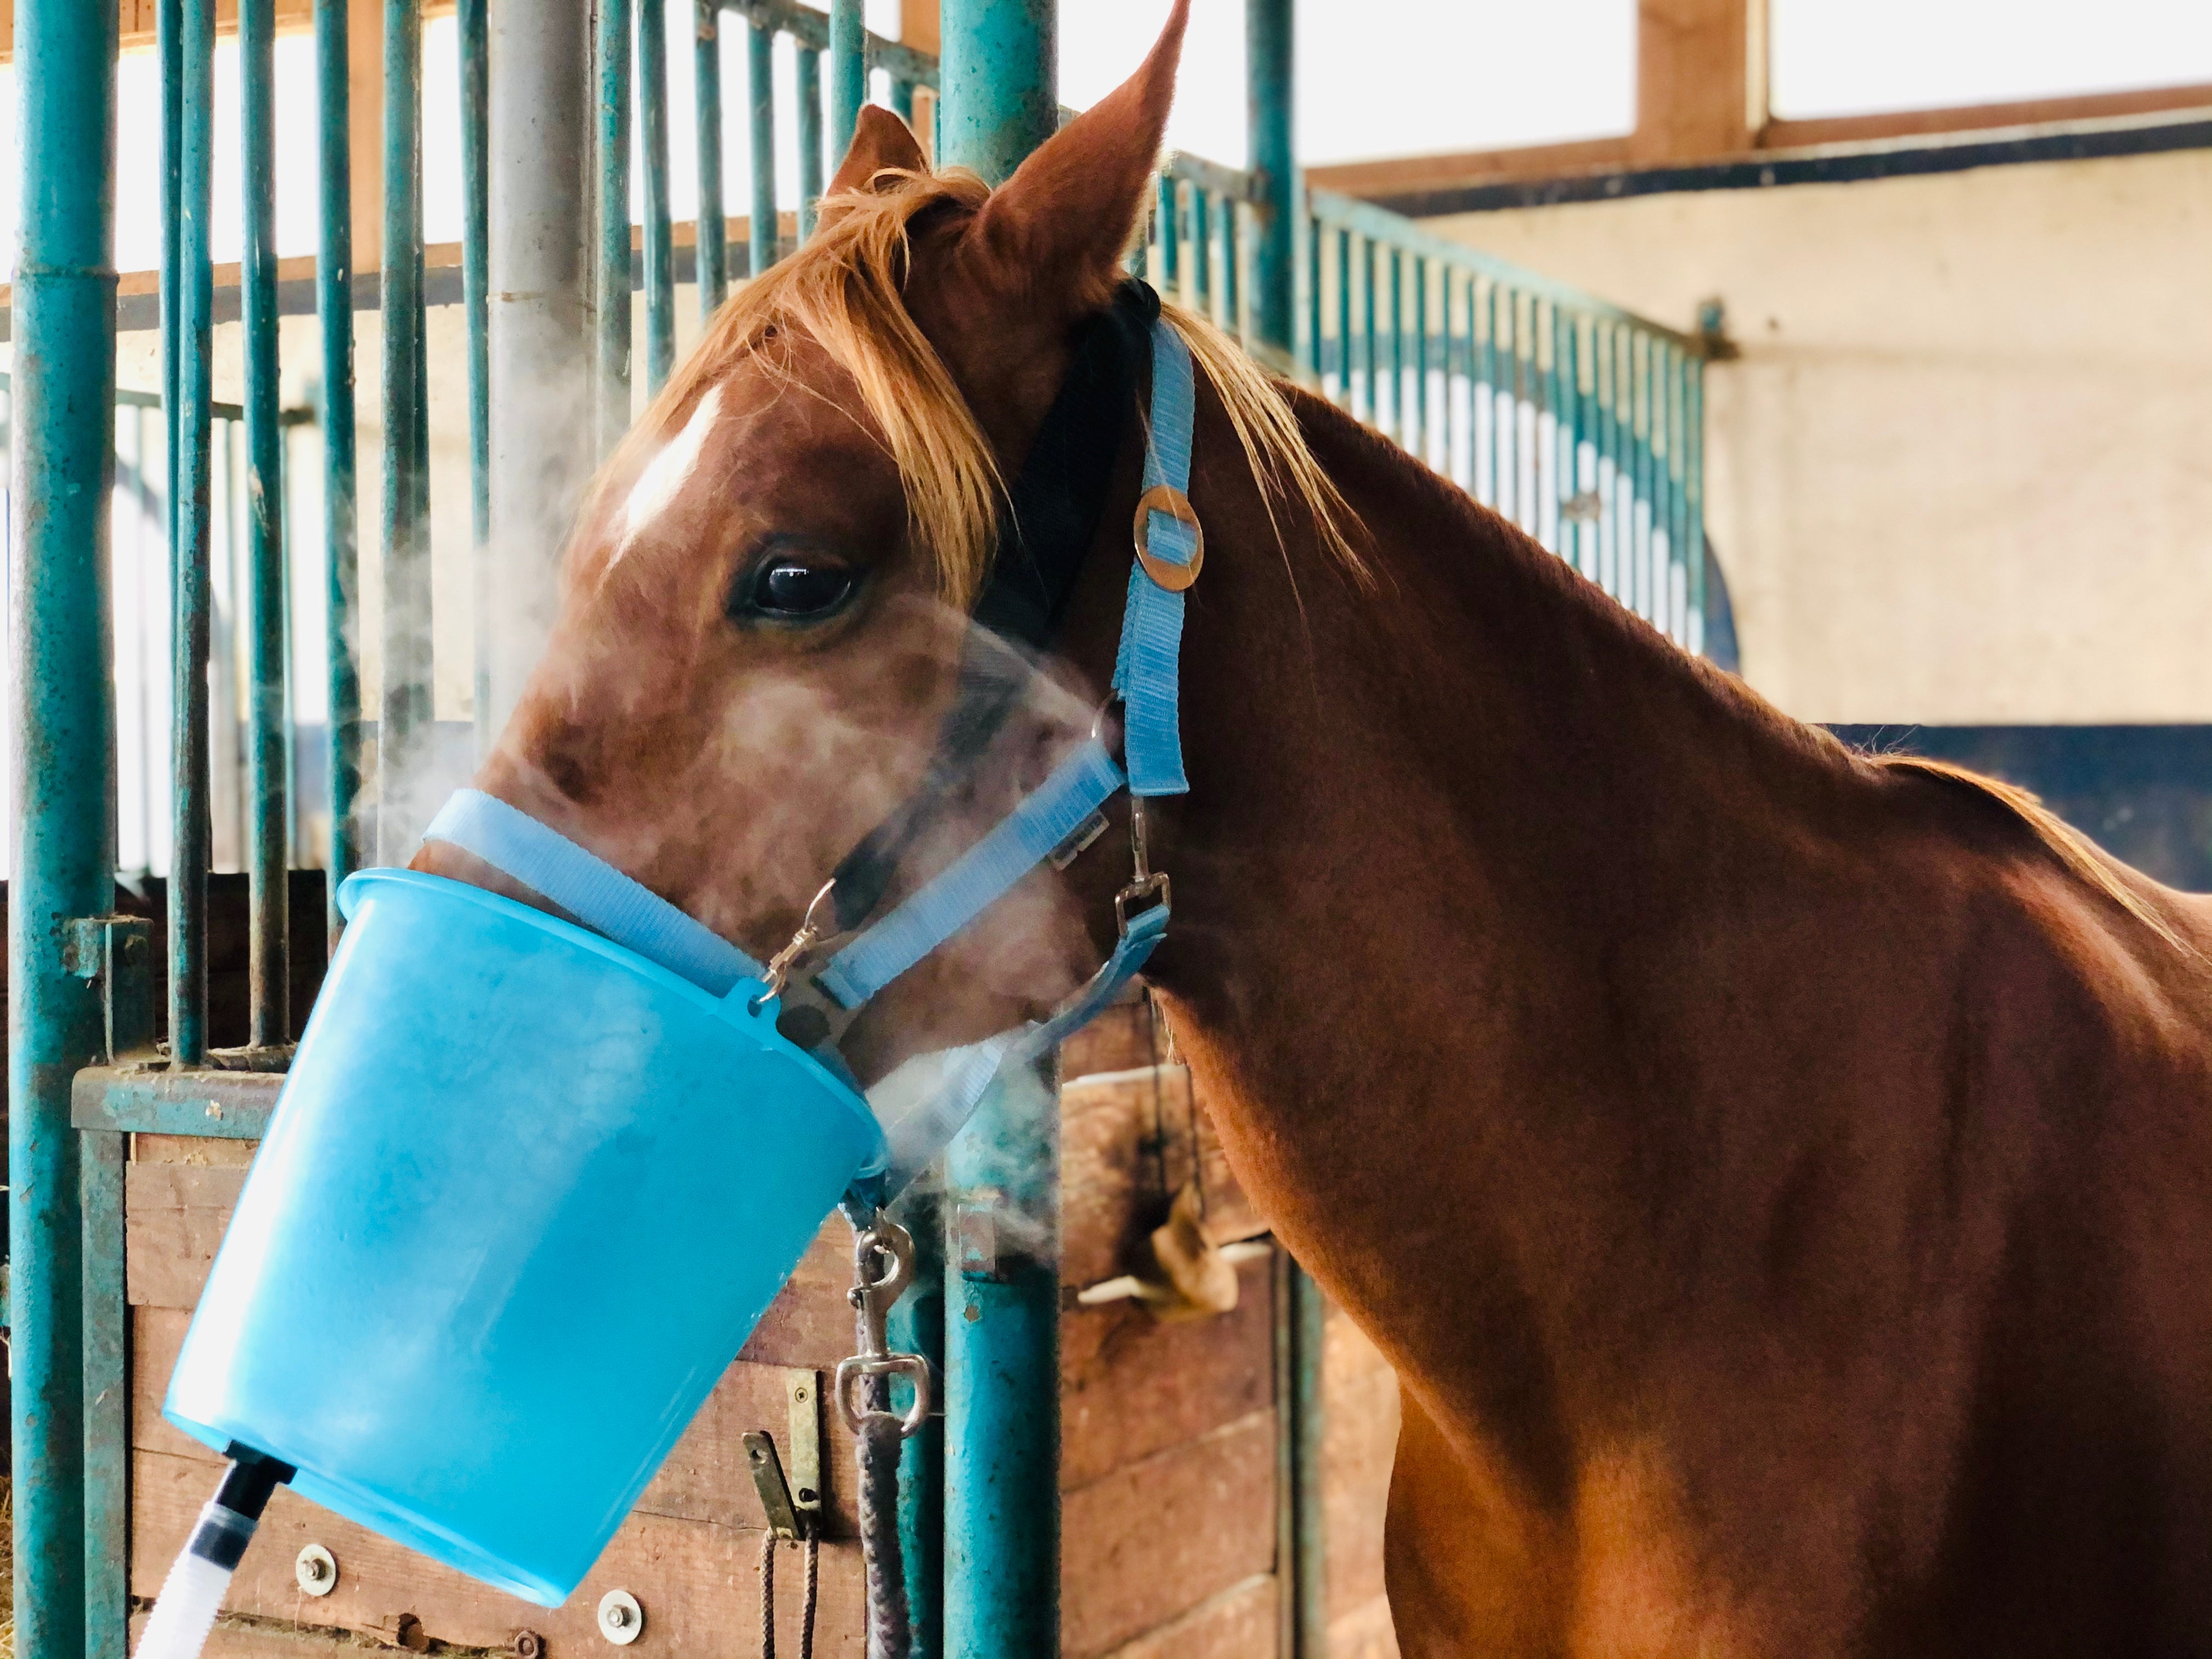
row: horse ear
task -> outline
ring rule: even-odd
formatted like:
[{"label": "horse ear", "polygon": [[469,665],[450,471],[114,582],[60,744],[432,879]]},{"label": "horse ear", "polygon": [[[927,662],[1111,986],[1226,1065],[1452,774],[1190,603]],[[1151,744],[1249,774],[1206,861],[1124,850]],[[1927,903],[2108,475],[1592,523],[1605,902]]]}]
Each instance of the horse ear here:
[{"label": "horse ear", "polygon": [[861,107],[854,137],[845,157],[824,194],[826,199],[843,192],[866,191],[880,171],[921,173],[928,171],[928,163],[914,134],[898,115],[879,105],[867,104]]},{"label": "horse ear", "polygon": [[1063,321],[1087,314],[1109,302],[1158,163],[1188,18],[1188,0],[1176,0],[1162,33],[1144,63],[1129,79],[1044,143],[987,200],[963,246],[963,258],[978,281],[1003,296],[1018,300],[1032,316],[1055,312]]}]

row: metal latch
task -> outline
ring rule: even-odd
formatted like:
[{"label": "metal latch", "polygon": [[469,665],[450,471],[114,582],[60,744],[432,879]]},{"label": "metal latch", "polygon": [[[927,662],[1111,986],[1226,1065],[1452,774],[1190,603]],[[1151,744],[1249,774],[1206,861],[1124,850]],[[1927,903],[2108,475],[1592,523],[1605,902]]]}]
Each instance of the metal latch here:
[{"label": "metal latch", "polygon": [[145,1060],[154,1057],[155,1024],[151,923],[146,919],[119,915],[70,919],[64,926],[63,953],[65,969],[81,978],[99,982],[102,994],[105,1052],[110,1064],[134,1056]]},{"label": "metal latch", "polygon": [[818,1372],[795,1368],[784,1372],[790,1464],[788,1477],[770,1431],[748,1431],[741,1438],[770,1533],[777,1538],[795,1540],[811,1535],[817,1528],[823,1504],[822,1491]]}]

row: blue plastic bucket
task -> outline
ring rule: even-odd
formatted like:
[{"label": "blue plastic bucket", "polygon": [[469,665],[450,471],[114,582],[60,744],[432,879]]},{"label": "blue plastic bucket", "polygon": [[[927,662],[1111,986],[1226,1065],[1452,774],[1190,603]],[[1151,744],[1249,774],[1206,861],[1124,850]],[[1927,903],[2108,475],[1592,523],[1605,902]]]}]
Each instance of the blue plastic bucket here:
[{"label": "blue plastic bucket", "polygon": [[883,1136],[856,1093],[747,1007],[752,981],[720,1000],[602,937],[473,886],[416,872],[380,869],[353,876],[340,891],[349,923],[193,1319],[164,1404],[168,1419],[214,1448],[239,1441],[295,1466],[303,1495],[432,1558],[544,1606],[558,1606],[587,1572],[851,1182],[880,1165]]}]

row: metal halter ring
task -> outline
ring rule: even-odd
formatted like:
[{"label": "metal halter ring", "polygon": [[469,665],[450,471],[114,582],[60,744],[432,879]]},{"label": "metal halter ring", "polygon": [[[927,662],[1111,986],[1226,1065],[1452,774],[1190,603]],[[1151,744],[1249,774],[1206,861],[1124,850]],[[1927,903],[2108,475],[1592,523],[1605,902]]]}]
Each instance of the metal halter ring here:
[{"label": "metal halter ring", "polygon": [[[1200,574],[1204,556],[1204,533],[1197,514],[1184,492],[1163,483],[1148,488],[1140,496],[1135,512],[1133,531],[1136,557],[1148,576],[1164,591],[1180,592],[1192,586]],[[1188,564],[1173,563],[1152,555],[1149,549],[1149,518],[1153,512],[1163,513],[1189,527],[1194,536],[1194,547]]]}]

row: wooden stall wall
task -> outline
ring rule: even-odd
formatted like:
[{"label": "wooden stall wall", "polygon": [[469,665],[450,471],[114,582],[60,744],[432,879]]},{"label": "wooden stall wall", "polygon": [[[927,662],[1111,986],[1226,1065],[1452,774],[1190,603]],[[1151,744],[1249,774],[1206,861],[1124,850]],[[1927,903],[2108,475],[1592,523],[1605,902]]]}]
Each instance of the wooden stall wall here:
[{"label": "wooden stall wall", "polygon": [[[1214,1317],[1163,1323],[1133,1301],[1082,1307],[1075,1291],[1146,1266],[1149,1234],[1194,1169],[1203,1180],[1208,1231],[1218,1243],[1264,1237],[1265,1225],[1240,1194],[1180,1066],[1158,1063],[1148,1012],[1140,1002],[1119,1008],[1065,1054],[1063,1066],[1062,1650],[1067,1659],[1272,1659],[1279,1650],[1271,1260],[1243,1262],[1237,1310]],[[646,1613],[634,1659],[750,1659],[760,1653],[758,1565],[764,1524],[739,1437],[767,1427],[784,1448],[791,1370],[828,1374],[851,1349],[848,1231],[834,1218],[590,1577],[562,1609],[544,1610],[479,1584],[281,1491],[234,1587],[210,1659],[302,1659],[339,1644],[491,1649],[540,1659],[613,1659],[594,1614],[608,1589],[629,1589]],[[251,1143],[137,1136],[127,1174],[127,1278],[133,1340],[131,1592],[149,1601],[217,1476],[214,1455],[165,1424],[158,1406],[182,1337],[254,1149]],[[1390,1659],[1396,1652],[1381,1592],[1381,1517],[1397,1413],[1395,1381],[1349,1321],[1331,1313],[1325,1357],[1331,1659]],[[825,1516],[815,1652],[827,1659],[864,1652],[850,1438],[830,1410],[822,1418]],[[799,1559],[784,1546],[777,1571],[779,1651],[799,1653]],[[339,1564],[336,1589],[318,1598],[299,1587],[295,1558],[310,1542],[325,1546]]]}]

